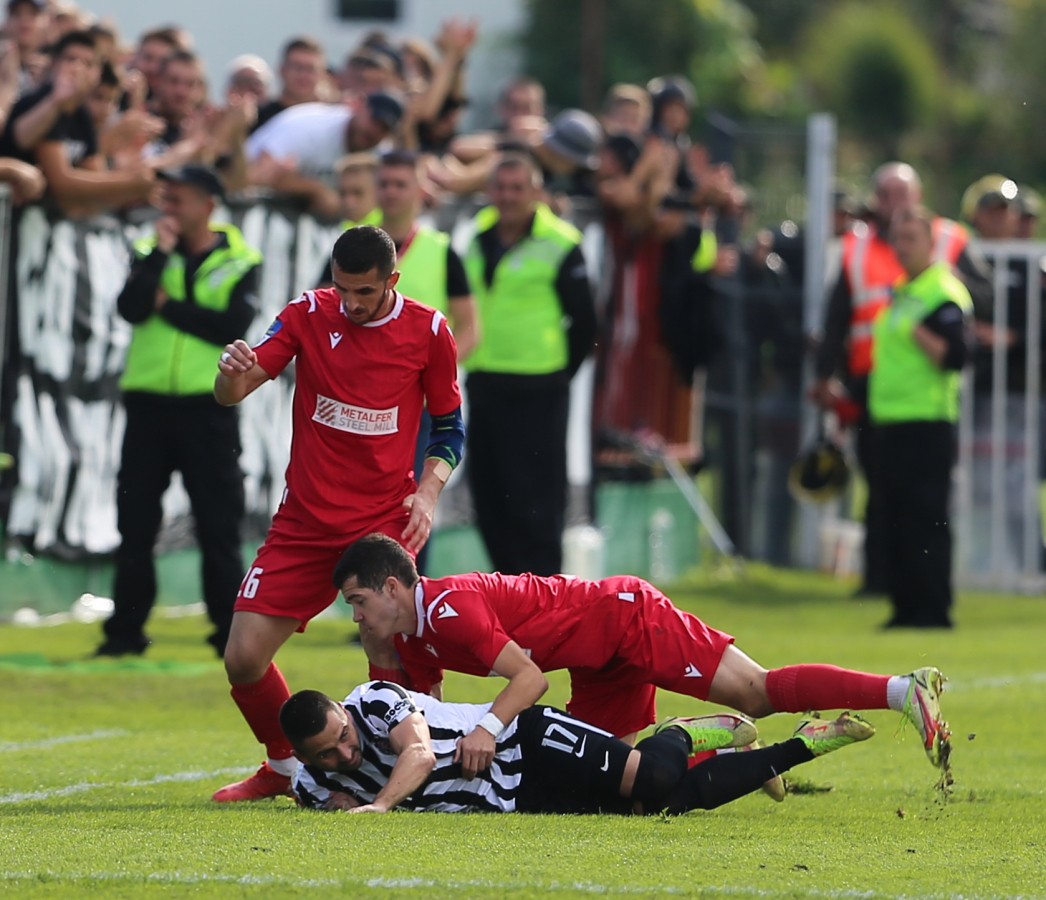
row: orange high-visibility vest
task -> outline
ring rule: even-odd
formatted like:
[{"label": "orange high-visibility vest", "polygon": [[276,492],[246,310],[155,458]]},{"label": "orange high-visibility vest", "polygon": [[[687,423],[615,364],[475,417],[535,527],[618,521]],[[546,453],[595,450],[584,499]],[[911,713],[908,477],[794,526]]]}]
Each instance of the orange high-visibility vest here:
[{"label": "orange high-visibility vest", "polygon": [[[874,225],[861,223],[843,236],[842,265],[850,288],[852,307],[849,335],[849,373],[854,376],[867,376],[872,367],[872,325],[880,310],[888,304],[891,286],[905,274],[889,242],[879,235]],[[968,243],[969,235],[965,227],[949,219],[938,217],[933,222],[934,246],[933,261],[947,261],[953,268]]]}]

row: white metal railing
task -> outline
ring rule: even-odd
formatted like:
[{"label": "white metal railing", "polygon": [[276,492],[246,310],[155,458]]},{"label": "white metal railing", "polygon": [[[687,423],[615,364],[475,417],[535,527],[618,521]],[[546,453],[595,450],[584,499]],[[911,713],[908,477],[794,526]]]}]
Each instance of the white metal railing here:
[{"label": "white metal railing", "polygon": [[[989,385],[976,384],[971,366],[965,371],[959,430],[959,457],[955,511],[957,539],[956,574],[959,583],[996,589],[1041,592],[1046,586],[1043,559],[1041,496],[1043,453],[1042,339],[1043,263],[1046,258],[1046,242],[1014,241],[975,241],[973,248],[993,265],[994,303],[994,337],[991,349]],[[1016,374],[1007,357],[1021,349],[1009,346],[1007,335],[1010,324],[1023,320],[1025,336],[1022,385],[1007,385],[1007,376]],[[1016,278],[1025,281],[1023,296],[1010,296]],[[1022,305],[1011,309],[1011,301]]]}]

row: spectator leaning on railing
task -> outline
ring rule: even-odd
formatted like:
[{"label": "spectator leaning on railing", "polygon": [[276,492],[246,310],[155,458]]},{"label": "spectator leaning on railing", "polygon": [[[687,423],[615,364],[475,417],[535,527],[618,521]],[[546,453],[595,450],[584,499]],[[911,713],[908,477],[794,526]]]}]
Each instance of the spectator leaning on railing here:
[{"label": "spectator leaning on railing", "polygon": [[47,180],[49,194],[60,209],[69,216],[84,216],[147,200],[155,185],[155,171],[144,162],[133,168],[121,171],[108,171],[99,150],[97,133],[86,101],[99,82],[100,69],[93,38],[85,32],[71,32],[56,45],[49,78],[40,88],[24,96],[15,104],[4,134],[2,155],[9,155],[37,165]]}]

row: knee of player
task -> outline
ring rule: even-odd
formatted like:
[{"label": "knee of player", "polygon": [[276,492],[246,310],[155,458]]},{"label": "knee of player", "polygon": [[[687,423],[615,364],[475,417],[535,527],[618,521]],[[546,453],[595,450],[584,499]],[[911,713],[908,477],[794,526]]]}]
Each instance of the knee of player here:
[{"label": "knee of player", "polygon": [[224,664],[228,679],[231,684],[252,684],[264,677],[270,661],[260,659],[256,653],[240,644],[235,644],[231,641],[227,644],[224,656]]}]

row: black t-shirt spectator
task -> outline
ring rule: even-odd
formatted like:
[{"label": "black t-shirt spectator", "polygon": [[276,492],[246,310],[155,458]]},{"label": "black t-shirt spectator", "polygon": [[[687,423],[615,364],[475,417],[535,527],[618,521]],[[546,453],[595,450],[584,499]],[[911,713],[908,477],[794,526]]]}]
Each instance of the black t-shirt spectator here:
[{"label": "black t-shirt spectator", "polygon": [[[86,159],[98,153],[97,133],[87,107],[83,104],[71,113],[62,113],[41,142],[61,142],[64,146],[70,167],[77,167]],[[20,148],[15,141],[14,128],[17,119],[46,98],[51,93],[51,85],[48,83],[21,97],[13,107],[3,135],[0,156],[13,157],[32,164],[36,162],[35,148],[27,150]]]},{"label": "black t-shirt spectator", "polygon": [[278,99],[270,99],[258,107],[256,120],[250,130],[252,133],[278,114],[288,108]]}]

